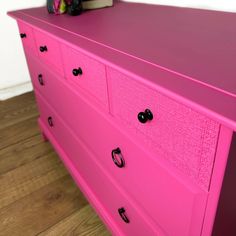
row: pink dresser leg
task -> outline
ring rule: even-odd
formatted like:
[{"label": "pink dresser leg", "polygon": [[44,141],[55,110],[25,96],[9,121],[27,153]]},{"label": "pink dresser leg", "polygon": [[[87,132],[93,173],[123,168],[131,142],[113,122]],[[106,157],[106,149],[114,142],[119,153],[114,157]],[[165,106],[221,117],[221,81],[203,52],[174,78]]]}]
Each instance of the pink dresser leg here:
[{"label": "pink dresser leg", "polygon": [[48,140],[48,139],[44,132],[41,133],[41,134],[44,141],[45,142],[49,141]]},{"label": "pink dresser leg", "polygon": [[48,141],[48,139],[46,135],[43,130],[43,129],[40,124],[40,118],[38,118],[38,124],[41,134],[43,141],[46,142]]}]

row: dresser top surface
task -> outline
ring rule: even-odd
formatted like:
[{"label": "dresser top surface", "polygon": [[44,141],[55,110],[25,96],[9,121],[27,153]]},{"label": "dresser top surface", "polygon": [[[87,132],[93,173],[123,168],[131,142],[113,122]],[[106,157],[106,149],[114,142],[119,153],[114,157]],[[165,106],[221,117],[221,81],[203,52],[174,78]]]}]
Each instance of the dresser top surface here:
[{"label": "dresser top surface", "polygon": [[236,14],[231,13],[164,6],[132,3],[115,2],[114,7],[98,10],[88,11],[79,16],[73,17],[66,15],[49,15],[44,7],[24,10],[22,12],[47,23],[87,38],[98,43],[161,67],[168,70],[188,77],[188,78],[220,90],[233,96],[236,96],[236,68],[235,64],[236,52],[236,30],[234,22],[236,21]]}]

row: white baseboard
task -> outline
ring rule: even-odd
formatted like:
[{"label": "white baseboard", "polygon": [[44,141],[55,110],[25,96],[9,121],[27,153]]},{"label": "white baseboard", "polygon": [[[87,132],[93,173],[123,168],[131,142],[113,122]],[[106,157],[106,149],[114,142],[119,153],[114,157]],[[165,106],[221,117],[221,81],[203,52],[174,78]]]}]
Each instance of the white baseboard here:
[{"label": "white baseboard", "polygon": [[31,82],[28,82],[14,86],[6,88],[0,89],[0,101],[2,101],[19,95],[32,91],[33,89]]}]

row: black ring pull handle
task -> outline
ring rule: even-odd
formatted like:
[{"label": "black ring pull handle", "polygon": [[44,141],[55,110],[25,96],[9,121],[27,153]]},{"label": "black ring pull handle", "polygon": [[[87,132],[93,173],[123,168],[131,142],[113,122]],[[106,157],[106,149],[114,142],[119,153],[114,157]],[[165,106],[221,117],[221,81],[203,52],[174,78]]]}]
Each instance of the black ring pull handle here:
[{"label": "black ring pull handle", "polygon": [[125,213],[125,209],[122,207],[123,208],[119,208],[118,211],[119,214],[122,219],[125,223],[130,223],[130,221],[126,215]]},{"label": "black ring pull handle", "polygon": [[138,120],[142,123],[146,123],[147,121],[151,121],[153,119],[153,115],[151,111],[148,109],[146,109],[145,112],[140,112],[138,115]]},{"label": "black ring pull handle", "polygon": [[41,51],[39,52],[47,52],[48,48],[47,50],[47,46],[40,46],[39,50]]},{"label": "black ring pull handle", "polygon": [[80,75],[80,77],[83,73],[82,69],[80,67],[77,69],[73,69],[72,72],[73,75],[76,76]]},{"label": "black ring pull handle", "polygon": [[42,74],[39,74],[38,77],[39,84],[42,86],[44,85],[43,77]]},{"label": "black ring pull handle", "polygon": [[[125,161],[121,152],[120,148],[115,148],[117,149],[112,150],[112,159],[114,163],[117,167],[122,168],[125,166]],[[119,160],[116,158],[119,157]]]},{"label": "black ring pull handle", "polygon": [[26,34],[25,33],[21,33],[20,36],[22,38],[26,38]]},{"label": "black ring pull handle", "polygon": [[53,122],[52,117],[48,117],[48,123],[50,127],[53,127]]}]

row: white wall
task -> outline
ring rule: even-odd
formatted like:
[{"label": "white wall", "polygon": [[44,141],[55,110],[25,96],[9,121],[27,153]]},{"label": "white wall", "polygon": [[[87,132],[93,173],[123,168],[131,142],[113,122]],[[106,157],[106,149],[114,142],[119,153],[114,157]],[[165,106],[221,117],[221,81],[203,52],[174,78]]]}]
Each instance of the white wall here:
[{"label": "white wall", "polygon": [[223,11],[236,12],[236,0],[125,0],[123,1],[131,2],[135,2],[150,3],[155,4],[166,5],[181,6],[194,8],[205,9],[218,10]]},{"label": "white wall", "polygon": [[[0,100],[1,100],[23,93],[32,89],[29,78],[28,71],[24,57],[20,39],[16,23],[15,21],[6,15],[6,12],[10,10],[17,9],[26,8],[45,5],[46,0],[33,0],[35,1],[27,0],[20,1],[18,0],[9,0],[11,1],[6,1],[1,5],[0,12],[0,36],[1,34],[0,43],[0,88]],[[138,2],[158,4],[164,5],[185,6],[189,7],[209,9],[236,12],[236,0],[124,0],[131,2]]]},{"label": "white wall", "polygon": [[46,0],[33,0],[35,1],[27,0],[20,1],[18,0],[10,0],[3,3],[0,8],[0,54],[0,101],[10,97],[23,93],[32,89],[31,83],[30,83],[28,71],[24,57],[23,48],[22,50],[21,42],[18,31],[16,21],[6,15],[7,11],[18,9],[27,8],[37,6],[41,6],[45,5]]}]

